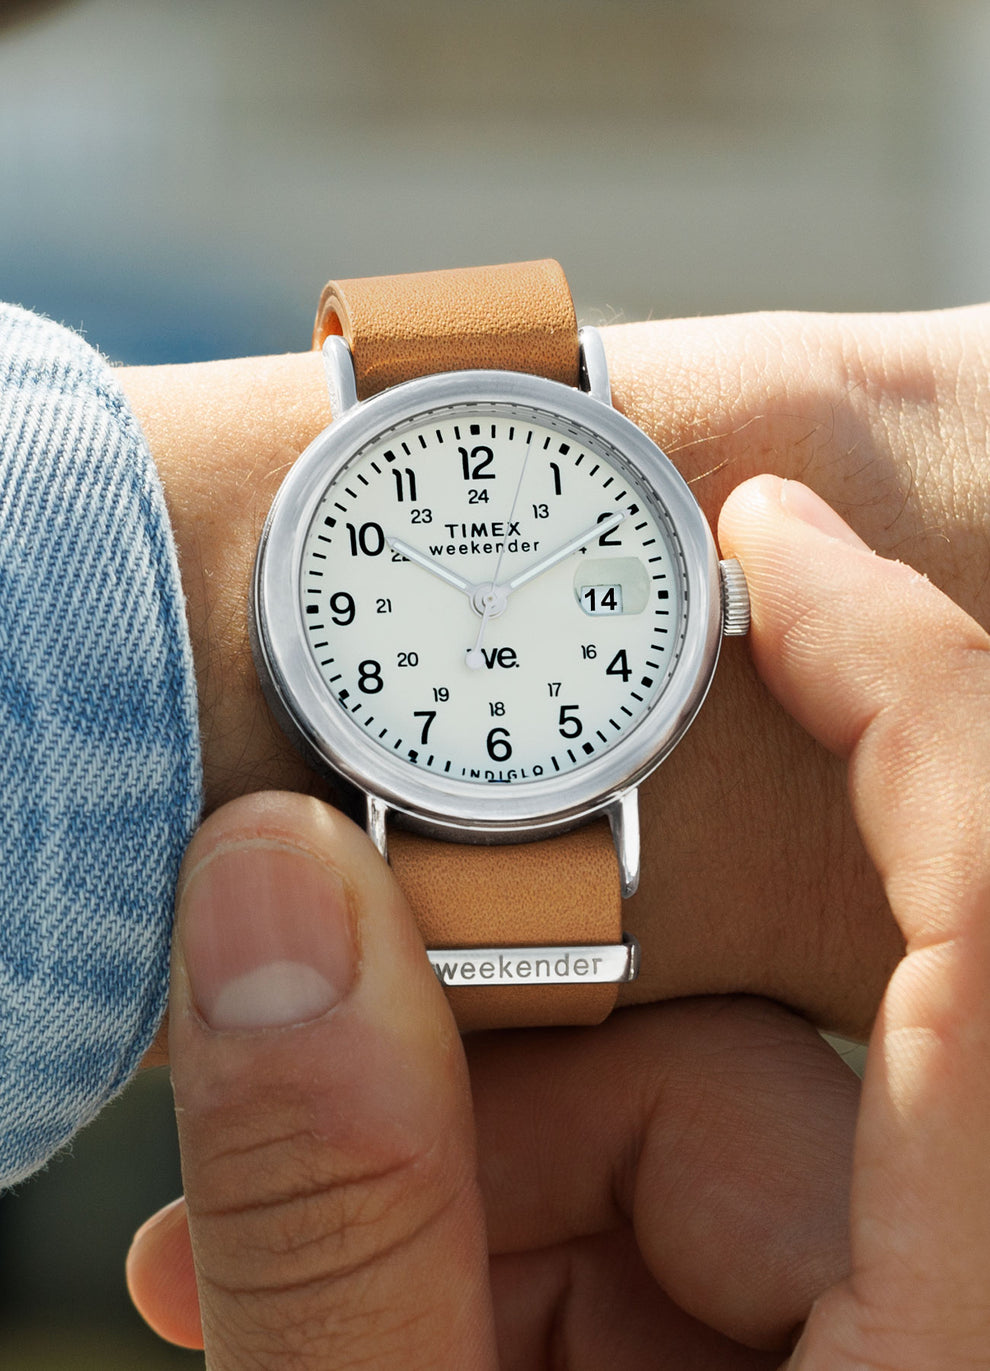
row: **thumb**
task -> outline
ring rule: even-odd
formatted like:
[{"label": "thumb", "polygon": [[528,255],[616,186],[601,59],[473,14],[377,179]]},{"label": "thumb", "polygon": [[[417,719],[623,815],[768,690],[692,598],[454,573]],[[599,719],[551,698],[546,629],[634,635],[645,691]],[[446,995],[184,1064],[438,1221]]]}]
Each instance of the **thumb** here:
[{"label": "thumb", "polygon": [[495,1365],[482,1208],[476,1180],[469,1088],[459,1038],[400,892],[372,846],[355,826],[316,801],[285,793],[245,797],[211,816],[190,845],[180,885],[172,986],[170,1050],[188,1212],[208,1366],[214,1371],[245,1367],[341,1368],[363,1366],[490,1368]]}]

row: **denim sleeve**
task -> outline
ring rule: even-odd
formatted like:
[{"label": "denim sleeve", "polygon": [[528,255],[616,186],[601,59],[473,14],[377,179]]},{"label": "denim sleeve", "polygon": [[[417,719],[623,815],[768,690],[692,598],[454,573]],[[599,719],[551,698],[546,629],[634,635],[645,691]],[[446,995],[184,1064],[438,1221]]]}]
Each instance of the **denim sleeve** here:
[{"label": "denim sleeve", "polygon": [[148,448],[108,365],[81,337],[23,310],[0,304],[0,1188],[17,1182],[41,1166],[127,1082],[156,1033],[166,1000],[172,899],[179,861],[200,814],[201,777],[194,678],[176,558],[161,487]]}]

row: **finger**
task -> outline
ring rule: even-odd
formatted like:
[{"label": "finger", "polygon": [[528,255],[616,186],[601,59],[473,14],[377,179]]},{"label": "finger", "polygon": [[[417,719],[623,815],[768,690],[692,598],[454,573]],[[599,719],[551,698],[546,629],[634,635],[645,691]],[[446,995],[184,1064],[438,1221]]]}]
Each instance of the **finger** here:
[{"label": "finger", "polygon": [[[666,1291],[659,1288],[631,1231],[618,1230],[554,1247],[494,1258],[492,1269],[502,1371],[527,1371],[547,1367],[565,1367],[570,1371],[686,1371],[779,1371],[780,1355],[743,1347],[685,1313]],[[510,1308],[516,1313],[511,1328],[502,1313]]]},{"label": "finger", "polygon": [[147,1220],[135,1234],[126,1261],[127,1284],[132,1300],[147,1323],[162,1338],[183,1347],[199,1349],[203,1347],[203,1336],[185,1200],[181,1198],[164,1208]]},{"label": "finger", "polygon": [[872,555],[823,503],[802,487],[764,477],[741,488],[728,502],[719,528],[724,549],[742,558],[754,605],[754,651],[764,679],[787,707],[825,744],[850,761],[850,790],[857,819],[905,938],[908,953],[890,981],[872,1042],[857,1146],[852,1229],[853,1282],[815,1313],[801,1366],[842,1366],[834,1344],[818,1344],[842,1320],[877,1364],[949,1366],[990,1361],[990,1302],[986,1274],[990,1260],[990,1111],[990,827],[986,822],[990,771],[990,639],[965,613],[909,568]]},{"label": "finger", "polygon": [[576,1367],[590,1345],[582,1328],[582,1302],[564,1274],[573,1269],[572,1244],[625,1227],[634,1229],[651,1276],[685,1311],[723,1334],[753,1347],[787,1349],[815,1298],[848,1271],[848,1212],[852,1141],[858,1098],[857,1078],[805,1021],[764,1000],[712,998],[622,1012],[592,1033],[571,1032],[487,1035],[469,1044],[483,1186],[492,1252],[504,1256],[557,1249],[547,1264],[562,1292],[547,1311],[526,1287],[500,1282],[497,1310],[501,1346],[530,1342],[550,1313],[559,1338],[568,1338]]},{"label": "finger", "polygon": [[152,1043],[141,1060],[140,1069],[145,1070],[168,1065],[168,1010],[165,1014]]},{"label": "finger", "polygon": [[210,817],[189,848],[180,885],[172,990],[170,1048],[186,1196],[208,1364],[212,1370],[295,1366],[300,1368],[494,1366],[485,1238],[476,1179],[469,1091],[457,1033],[401,895],[371,844],[353,825],[315,801],[288,795],[256,795],[231,804]]}]

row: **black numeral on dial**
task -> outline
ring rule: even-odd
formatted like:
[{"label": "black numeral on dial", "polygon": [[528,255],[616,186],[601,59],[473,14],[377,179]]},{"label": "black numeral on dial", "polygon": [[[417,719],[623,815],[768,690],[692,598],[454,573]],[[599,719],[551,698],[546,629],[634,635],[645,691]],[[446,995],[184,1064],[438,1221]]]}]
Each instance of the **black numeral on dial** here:
[{"label": "black numeral on dial", "polygon": [[347,592],[339,591],[332,594],[329,601],[332,615],[332,621],[339,626],[347,626],[353,622],[355,615],[355,603],[353,597]]},{"label": "black numeral on dial", "polygon": [[576,715],[578,705],[562,705],[559,712],[558,731],[564,738],[573,739],[579,737],[583,731],[583,726],[580,720]]},{"label": "black numeral on dial", "polygon": [[494,479],[496,473],[487,471],[494,459],[494,455],[492,449],[486,446],[475,446],[470,452],[464,447],[458,448],[462,461],[462,472],[464,480],[477,480]]},{"label": "black numeral on dial", "polygon": [[509,739],[509,730],[500,726],[492,728],[487,735],[486,744],[488,753],[491,759],[498,762],[504,762],[512,756],[512,748]]},{"label": "black numeral on dial", "polygon": [[[619,537],[613,536],[618,530],[612,530],[601,535],[598,540],[598,545],[605,548],[614,547],[621,547],[621,541]],[[612,517],[612,512],[606,512],[598,516],[597,522],[600,523]]]},{"label": "black numeral on dial", "polygon": [[620,649],[615,655],[606,669],[606,674],[621,677],[624,683],[627,682],[632,674],[628,664],[627,654],[625,649]]},{"label": "black numeral on dial", "polygon": [[359,674],[358,687],[363,693],[372,694],[380,692],[383,687],[383,682],[380,663],[371,659],[366,659],[358,664],[358,670]]},{"label": "black numeral on dial", "polygon": [[362,553],[368,556],[378,556],[384,551],[386,544],[385,535],[380,525],[374,521],[362,524],[358,530],[350,523],[346,524],[350,541],[351,556],[357,556]]},{"label": "black numeral on dial", "polygon": [[403,503],[407,498],[411,502],[417,502],[416,480],[414,471],[409,468],[402,469],[392,468],[392,475],[396,485],[397,503]]},{"label": "black numeral on dial", "polygon": [[430,728],[438,712],[430,709],[423,711],[413,711],[413,717],[418,718],[423,718],[425,721],[422,727],[420,743],[425,746],[428,742]]}]

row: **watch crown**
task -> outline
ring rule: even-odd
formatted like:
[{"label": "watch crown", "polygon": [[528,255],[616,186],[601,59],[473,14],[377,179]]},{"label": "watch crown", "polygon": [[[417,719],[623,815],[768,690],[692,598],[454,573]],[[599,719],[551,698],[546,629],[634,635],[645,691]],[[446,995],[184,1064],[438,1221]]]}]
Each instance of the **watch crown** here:
[{"label": "watch crown", "polygon": [[741,636],[748,633],[750,625],[750,599],[744,571],[738,559],[722,559],[719,564],[721,583],[722,607],[722,630],[724,636]]}]

